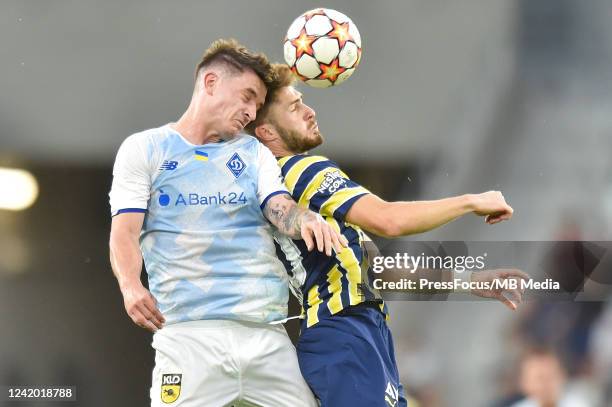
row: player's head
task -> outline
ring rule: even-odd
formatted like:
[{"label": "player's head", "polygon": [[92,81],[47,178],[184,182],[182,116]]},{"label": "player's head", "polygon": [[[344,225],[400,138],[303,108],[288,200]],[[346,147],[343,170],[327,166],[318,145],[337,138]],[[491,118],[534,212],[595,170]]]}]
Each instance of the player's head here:
[{"label": "player's head", "polygon": [[274,82],[268,89],[268,96],[265,104],[258,113],[256,120],[245,129],[254,135],[270,148],[274,154],[287,153],[297,154],[305,152],[316,147],[322,143],[323,139],[318,127],[315,111],[303,102],[301,93],[294,88],[295,79],[290,69],[285,64],[273,64]]},{"label": "player's head", "polygon": [[196,69],[196,83],[194,93],[194,101],[204,113],[211,127],[223,138],[231,137],[239,133],[250,122],[255,119],[257,110],[263,105],[267,91],[267,87],[271,85],[273,76],[271,65],[265,55],[252,52],[232,39],[221,39],[212,43],[203,56]]},{"label": "player's head", "polygon": [[546,349],[534,349],[525,354],[521,362],[519,384],[522,392],[529,398],[539,402],[542,405],[556,405],[563,392],[563,388],[565,384],[565,372],[559,359],[555,353]]}]

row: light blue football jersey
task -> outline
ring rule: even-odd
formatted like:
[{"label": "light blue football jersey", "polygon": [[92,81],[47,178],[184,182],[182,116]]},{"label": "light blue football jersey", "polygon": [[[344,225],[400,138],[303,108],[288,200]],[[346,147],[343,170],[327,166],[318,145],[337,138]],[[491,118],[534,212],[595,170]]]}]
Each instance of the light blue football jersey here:
[{"label": "light blue football jersey", "polygon": [[287,313],[288,290],[287,277],[282,264],[276,257],[271,227],[261,210],[270,196],[286,192],[276,160],[268,149],[251,136],[240,135],[231,140],[197,146],[190,143],[171,127],[167,125],[132,135],[125,140],[118,151],[113,172],[113,184],[109,194],[112,216],[127,212],[146,212],[140,242],[150,289],[166,319],[166,324],[203,319],[225,319],[268,322],[285,318]]}]

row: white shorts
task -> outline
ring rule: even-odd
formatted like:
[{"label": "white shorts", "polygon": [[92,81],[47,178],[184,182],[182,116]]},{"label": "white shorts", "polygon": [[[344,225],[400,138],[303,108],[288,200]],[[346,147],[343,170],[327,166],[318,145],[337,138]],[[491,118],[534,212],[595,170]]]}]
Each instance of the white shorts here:
[{"label": "white shorts", "polygon": [[295,349],[284,328],[280,325],[223,320],[204,320],[172,324],[154,333],[152,346],[156,350],[155,363],[150,394],[152,406],[210,407],[235,406],[288,407],[317,406],[312,393],[300,372]]}]

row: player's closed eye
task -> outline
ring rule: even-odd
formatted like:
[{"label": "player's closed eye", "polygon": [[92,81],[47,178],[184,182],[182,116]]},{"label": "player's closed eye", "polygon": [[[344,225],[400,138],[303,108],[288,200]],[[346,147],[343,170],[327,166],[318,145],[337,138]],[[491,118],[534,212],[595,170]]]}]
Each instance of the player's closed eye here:
[{"label": "player's closed eye", "polygon": [[301,100],[300,100],[293,102],[290,107],[290,111],[293,112],[299,111],[298,110],[298,109],[302,104]]}]

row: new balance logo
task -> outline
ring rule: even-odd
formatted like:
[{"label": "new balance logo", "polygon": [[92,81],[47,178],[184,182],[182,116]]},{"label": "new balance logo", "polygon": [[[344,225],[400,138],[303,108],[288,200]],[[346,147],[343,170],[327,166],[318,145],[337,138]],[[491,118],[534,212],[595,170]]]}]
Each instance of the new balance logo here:
[{"label": "new balance logo", "polygon": [[399,398],[399,393],[398,389],[389,382],[388,381],[387,387],[385,393],[385,400],[387,404],[391,407],[395,407],[397,405]]},{"label": "new balance logo", "polygon": [[159,169],[160,171],[169,170],[175,170],[177,167],[178,166],[178,162],[177,161],[173,161],[165,160]]}]

